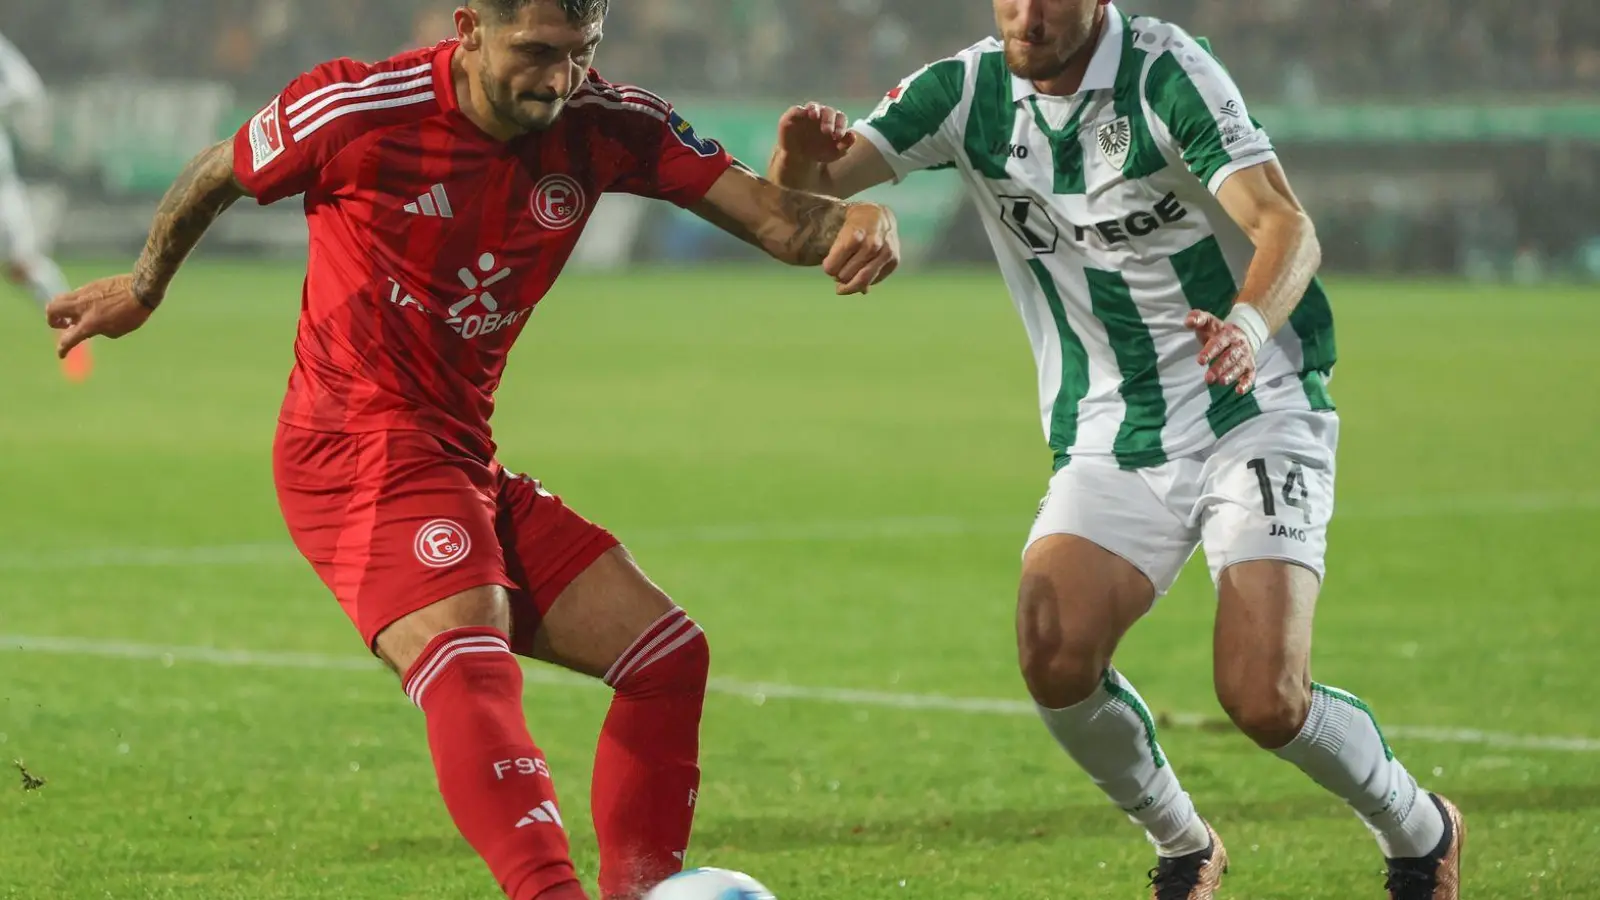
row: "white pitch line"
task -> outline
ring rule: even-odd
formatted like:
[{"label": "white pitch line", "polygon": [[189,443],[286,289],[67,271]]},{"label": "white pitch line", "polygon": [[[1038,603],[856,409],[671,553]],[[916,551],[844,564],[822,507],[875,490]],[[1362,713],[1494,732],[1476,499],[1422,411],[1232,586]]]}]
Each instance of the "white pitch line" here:
[{"label": "white pitch line", "polygon": [[303,565],[305,560],[290,543],[243,543],[238,544],[207,546],[103,547],[64,552],[12,553],[0,554],[0,571],[76,570],[106,568],[183,568],[253,566],[297,563]]},{"label": "white pitch line", "polygon": [[[618,529],[618,533],[629,545],[645,547],[662,545],[768,543],[828,543],[925,538],[981,534],[1014,534],[1019,542],[1025,537],[1028,520],[1024,514],[1012,517],[974,518],[939,516],[800,522],[753,523],[665,528]],[[301,565],[304,561],[293,546],[286,543],[247,543],[199,546],[103,547],[66,551],[13,551],[0,554],[0,571],[78,570],[108,568],[172,568]],[[1520,493],[1402,498],[1381,504],[1342,504],[1334,519],[1335,527],[1343,521],[1526,515],[1600,510],[1600,493]]]},{"label": "white pitch line", "polygon": [[[192,646],[168,646],[62,637],[0,635],[0,653],[33,653],[100,658],[157,661],[169,667],[179,662],[251,668],[377,672],[381,665],[370,658],[289,652],[264,652]],[[740,697],[762,705],[771,698],[854,706],[957,713],[1034,717],[1036,710],[1031,702],[1014,699],[965,697],[806,686],[716,678],[707,685],[712,693]],[[1485,746],[1494,748],[1600,753],[1600,739],[1517,734],[1468,729],[1398,725],[1383,728],[1389,737],[1425,742]],[[600,682],[545,666],[524,666],[528,681],[539,684],[600,689]],[[1220,724],[1217,718],[1181,712],[1159,716],[1164,723],[1183,728],[1203,728]],[[396,692],[397,704],[404,698]]]},{"label": "white pitch line", "polygon": [[[1021,539],[1026,532],[1026,518],[964,520],[956,517],[896,517],[892,518],[788,523],[757,523],[667,528],[618,529],[618,535],[630,545],[649,546],[680,544],[704,544],[840,542],[901,539],[1012,531]],[[165,568],[220,567],[305,564],[293,544],[286,543],[250,543],[204,546],[105,547],[61,552],[0,552],[0,571],[80,570],[102,568]]]}]

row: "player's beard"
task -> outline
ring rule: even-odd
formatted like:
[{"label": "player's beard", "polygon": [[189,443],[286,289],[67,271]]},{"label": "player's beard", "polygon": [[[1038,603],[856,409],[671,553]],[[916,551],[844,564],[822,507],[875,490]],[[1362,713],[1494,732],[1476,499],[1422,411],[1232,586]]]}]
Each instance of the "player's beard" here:
[{"label": "player's beard", "polygon": [[521,132],[542,131],[552,127],[563,110],[566,98],[554,95],[544,96],[530,94],[516,95],[509,84],[495,81],[490,77],[489,67],[485,66],[480,73],[480,86],[496,117]]},{"label": "player's beard", "polygon": [[1085,49],[1094,33],[1095,16],[1098,5],[1088,7],[1088,17],[1082,21],[1072,21],[1059,26],[1044,27],[1027,33],[1007,35],[1004,42],[1004,55],[1009,70],[1018,77],[1036,82],[1050,81],[1062,75],[1071,64],[1075,56]]}]

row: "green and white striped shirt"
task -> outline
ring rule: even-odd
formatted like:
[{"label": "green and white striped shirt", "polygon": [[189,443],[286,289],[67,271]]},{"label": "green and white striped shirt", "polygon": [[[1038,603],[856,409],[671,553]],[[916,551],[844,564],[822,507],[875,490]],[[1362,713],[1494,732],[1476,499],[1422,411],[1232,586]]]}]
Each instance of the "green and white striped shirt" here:
[{"label": "green and white striped shirt", "polygon": [[967,181],[1028,334],[1037,363],[1042,421],[1059,469],[1075,454],[1113,455],[1124,468],[1144,468],[1205,449],[1234,427],[1266,410],[1333,408],[1325,386],[1336,358],[1330,306],[1319,282],[1314,282],[1289,321],[1260,351],[1258,385],[1242,398],[1229,387],[1205,385],[1197,339],[1183,325],[1191,308],[1227,316],[1255,249],[1214,196],[1229,175],[1276,158],[1272,144],[1209,47],[1174,25],[1147,17],[1128,18],[1112,6],[1080,92],[1070,97],[1046,97],[1007,70],[1001,43],[991,38],[909,76],[856,130],[880,149],[900,180],[920,169],[955,168]]}]

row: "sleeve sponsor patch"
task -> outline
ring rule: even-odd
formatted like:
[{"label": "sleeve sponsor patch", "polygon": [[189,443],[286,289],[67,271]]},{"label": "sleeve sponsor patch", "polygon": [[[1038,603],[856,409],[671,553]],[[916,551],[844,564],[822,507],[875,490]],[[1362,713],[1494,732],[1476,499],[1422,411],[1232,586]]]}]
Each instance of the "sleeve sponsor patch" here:
[{"label": "sleeve sponsor patch", "polygon": [[901,83],[893,88],[883,97],[875,108],[867,117],[868,121],[879,119],[885,115],[902,97],[906,88],[906,83]]},{"label": "sleeve sponsor patch", "polygon": [[700,138],[696,133],[691,124],[680,116],[676,111],[671,111],[668,118],[668,124],[675,137],[687,147],[703,157],[710,158],[718,156],[722,153],[722,147],[716,141]]},{"label": "sleeve sponsor patch", "polygon": [[280,99],[274,99],[271,104],[256,114],[251,120],[249,126],[249,138],[252,151],[252,170],[258,172],[284,153],[286,148],[282,127],[280,112]]},{"label": "sleeve sponsor patch", "polygon": [[1235,122],[1220,122],[1220,129],[1225,150],[1255,135],[1255,129],[1246,125]]},{"label": "sleeve sponsor patch", "polygon": [[1241,103],[1237,99],[1229,98],[1218,108],[1217,122],[1224,149],[1230,148],[1244,140],[1254,137],[1258,130],[1246,114]]}]

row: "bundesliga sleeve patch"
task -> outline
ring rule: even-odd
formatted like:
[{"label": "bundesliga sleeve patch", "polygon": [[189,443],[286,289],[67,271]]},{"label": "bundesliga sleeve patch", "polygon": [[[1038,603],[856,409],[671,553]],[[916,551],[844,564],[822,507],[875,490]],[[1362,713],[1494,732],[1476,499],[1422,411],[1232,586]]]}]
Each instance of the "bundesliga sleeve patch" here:
[{"label": "bundesliga sleeve patch", "polygon": [[866,117],[869,121],[881,118],[900,100],[905,90],[905,83],[896,86],[885,95],[874,110]]},{"label": "bundesliga sleeve patch", "polygon": [[249,126],[249,138],[252,151],[252,167],[254,172],[258,172],[282,154],[286,148],[280,116],[280,99],[275,99],[270,105],[259,112],[251,119]]},{"label": "bundesliga sleeve patch", "polygon": [[721,145],[712,140],[700,138],[696,133],[691,124],[680,116],[677,112],[673,111],[669,114],[668,124],[673,133],[680,142],[701,156],[709,158],[718,156],[722,151]]}]

